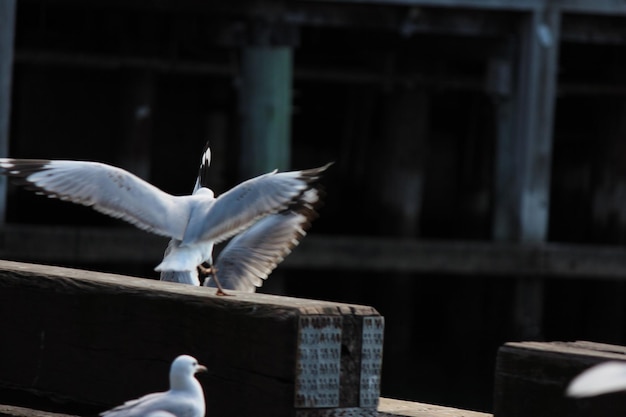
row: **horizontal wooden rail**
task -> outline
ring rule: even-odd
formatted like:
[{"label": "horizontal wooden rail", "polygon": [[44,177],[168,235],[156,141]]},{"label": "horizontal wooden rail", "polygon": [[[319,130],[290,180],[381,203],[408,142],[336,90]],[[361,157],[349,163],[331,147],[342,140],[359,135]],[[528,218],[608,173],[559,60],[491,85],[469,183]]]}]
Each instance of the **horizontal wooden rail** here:
[{"label": "horizontal wooden rail", "polygon": [[[522,244],[482,241],[442,241],[346,236],[329,236],[312,234],[306,237],[279,267],[353,271],[419,273],[466,274],[508,277],[529,276],[626,280],[626,247],[559,244]],[[73,264],[138,262],[156,266],[161,259],[168,240],[130,228],[109,228],[13,225],[9,224],[0,229],[0,258],[27,262]]]},{"label": "horizontal wooden rail", "polygon": [[[378,410],[378,417],[491,417],[491,414],[484,413],[427,404],[384,398],[380,398],[380,404]],[[74,415],[51,413],[45,412],[38,410],[21,407],[9,406],[0,405],[0,417],[78,417]]]},{"label": "horizontal wooden rail", "polygon": [[72,269],[0,261],[0,333],[4,341],[0,344],[0,389],[25,391],[72,404],[100,405],[105,409],[146,393],[167,389],[169,367],[172,359],[180,354],[191,354],[208,367],[209,373],[198,378],[203,386],[209,415],[230,416],[288,416],[293,417],[349,415],[374,416],[378,405],[380,374],[382,363],[383,319],[372,307],[274,296],[231,292],[232,296],[218,297],[213,289]]}]

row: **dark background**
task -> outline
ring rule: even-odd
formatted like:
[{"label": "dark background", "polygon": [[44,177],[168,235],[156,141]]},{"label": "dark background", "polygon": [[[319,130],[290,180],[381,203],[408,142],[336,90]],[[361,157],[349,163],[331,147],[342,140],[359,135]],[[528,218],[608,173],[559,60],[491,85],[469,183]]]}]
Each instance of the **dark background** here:
[{"label": "dark background", "polygon": [[[511,38],[515,40],[523,13],[505,10],[485,11],[457,8],[415,8],[397,5],[320,2],[284,2],[287,30],[281,42],[294,46],[294,64],[291,168],[300,169],[335,162],[323,181],[328,195],[310,234],[331,239],[338,236],[415,239],[427,242],[493,242],[494,176],[497,114],[496,99],[485,85],[490,61]],[[10,145],[11,157],[97,160],[134,169],[166,192],[181,194],[191,191],[204,142],[212,140],[214,161],[220,161],[212,174],[217,194],[239,182],[240,124],[238,116],[239,52],[249,41],[245,28],[256,15],[250,10],[265,11],[263,2],[235,2],[217,7],[209,2],[184,1],[91,2],[19,0],[17,14]],[[371,305],[385,315],[387,327],[382,395],[473,409],[490,410],[496,350],[503,342],[525,338],[517,329],[512,310],[515,303],[516,281],[497,273],[452,274],[443,269],[429,273],[293,268],[279,268],[259,291]],[[581,14],[563,15],[551,165],[549,222],[546,242],[623,247],[626,234],[626,139],[624,135],[626,54],[626,18]],[[563,276],[544,280],[542,325],[534,338],[549,340],[588,340],[621,344],[625,342],[623,281]],[[406,225],[389,204],[380,177],[399,169],[392,157],[392,123],[403,94],[418,94],[425,106],[413,114],[425,126],[416,158],[422,173],[422,195],[404,195],[419,206],[418,224]],[[85,208],[39,197],[11,187],[6,222],[14,224],[127,227]],[[71,266],[157,278],[153,263],[75,263]],[[138,94],[151,103],[146,121],[133,122]],[[416,13],[426,19],[418,31],[408,31],[406,24]],[[220,138],[211,137],[215,120],[222,127]]]}]

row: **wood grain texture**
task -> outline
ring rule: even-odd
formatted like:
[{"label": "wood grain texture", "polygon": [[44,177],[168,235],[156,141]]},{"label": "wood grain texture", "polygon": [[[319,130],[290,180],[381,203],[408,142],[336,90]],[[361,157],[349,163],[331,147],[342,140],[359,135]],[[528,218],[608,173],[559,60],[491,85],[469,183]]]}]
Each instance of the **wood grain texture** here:
[{"label": "wood grain texture", "polygon": [[21,407],[12,406],[4,405],[0,404],[0,417],[78,417],[73,415],[53,413]]},{"label": "wood grain texture", "polygon": [[494,400],[494,417],[520,417],[524,416],[543,417],[566,417],[601,416],[606,417],[626,415],[626,395],[618,393],[583,399],[575,399],[564,396],[565,390],[570,381],[582,371],[598,363],[609,360],[626,361],[626,347],[582,341],[575,342],[524,342],[508,343],[499,349],[496,368]]},{"label": "wood grain texture", "polygon": [[[208,375],[198,376],[205,391],[208,414],[239,417],[250,415],[294,416],[294,389],[300,316],[341,316],[347,329],[357,326],[363,317],[379,315],[371,307],[257,294],[234,293],[230,297],[217,297],[212,289],[78,270],[0,261],[0,332],[10,342],[0,344],[0,387],[25,389],[45,396],[71,402],[102,405],[104,409],[147,393],[167,389],[169,363],[181,353],[192,354],[210,369]],[[347,372],[359,357],[345,358]],[[342,402],[353,404],[353,397],[348,395]],[[354,383],[348,377],[345,383]]]},{"label": "wood grain texture", "polygon": [[486,413],[428,404],[419,403],[386,398],[381,398],[379,408],[378,406],[379,417],[467,417],[491,417],[492,415]]}]

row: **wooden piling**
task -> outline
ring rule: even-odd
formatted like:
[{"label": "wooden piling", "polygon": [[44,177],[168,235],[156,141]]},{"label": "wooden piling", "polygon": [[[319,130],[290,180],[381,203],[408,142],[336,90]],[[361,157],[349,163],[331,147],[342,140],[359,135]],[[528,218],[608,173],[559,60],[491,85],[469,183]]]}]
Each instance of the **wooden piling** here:
[{"label": "wooden piling", "polygon": [[621,393],[581,399],[576,399],[565,396],[565,390],[574,377],[595,364],[610,360],[626,361],[626,347],[582,341],[572,342],[521,342],[507,343],[499,349],[496,366],[494,396],[494,417],[603,417],[622,416],[626,414],[626,397]]},{"label": "wooden piling", "polygon": [[274,169],[285,170],[290,168],[291,146],[291,136],[292,58],[292,47],[267,45],[257,46],[253,45],[242,48],[240,96],[241,136],[241,153],[240,174],[241,178],[249,178]]}]

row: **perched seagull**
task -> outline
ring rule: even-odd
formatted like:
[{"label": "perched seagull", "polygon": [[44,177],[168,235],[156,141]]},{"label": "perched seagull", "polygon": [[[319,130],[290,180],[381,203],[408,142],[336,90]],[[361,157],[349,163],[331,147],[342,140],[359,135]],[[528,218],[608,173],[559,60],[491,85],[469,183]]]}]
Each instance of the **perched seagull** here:
[{"label": "perched seagull", "polygon": [[619,391],[626,390],[626,363],[615,361],[608,361],[594,366],[584,371],[571,381],[567,389],[566,394],[571,397],[589,397]]},{"label": "perched seagull", "polygon": [[172,246],[163,260],[154,270],[161,271],[194,271],[203,261],[212,260],[213,246],[245,230],[264,217],[284,210],[300,200],[330,164],[314,169],[284,172],[274,171],[245,181],[215,199],[212,189],[201,187],[193,195],[179,196],[170,195],[127,171],[103,163],[65,160],[36,160],[0,158],[0,174],[16,178],[21,184],[42,194],[91,207],[100,212],[126,221],[143,230],[174,239],[179,243]]},{"label": "perched seagull", "polygon": [[[220,292],[227,289],[249,292],[254,292],[274,269],[291,251],[305,235],[313,220],[317,217],[316,206],[320,205],[321,191],[317,188],[310,188],[289,208],[278,213],[266,216],[244,231],[232,238],[220,253],[213,265],[210,259],[205,259],[212,266],[205,270],[200,266],[201,271],[211,276],[204,281],[204,286],[217,287]],[[190,271],[162,271],[160,279],[166,281],[200,285],[198,270]],[[194,194],[207,185],[207,176],[211,155],[207,143],[194,189]],[[171,240],[165,253],[165,257],[179,245],[181,241]]]},{"label": "perched seagull", "polygon": [[205,417],[205,402],[202,387],[193,374],[199,372],[207,371],[206,367],[199,365],[196,359],[188,355],[180,355],[173,361],[170,370],[170,387],[168,391],[149,394],[137,399],[129,401],[119,406],[99,414],[103,417],[181,417]]}]

